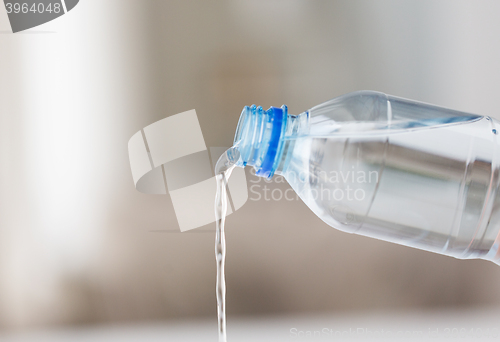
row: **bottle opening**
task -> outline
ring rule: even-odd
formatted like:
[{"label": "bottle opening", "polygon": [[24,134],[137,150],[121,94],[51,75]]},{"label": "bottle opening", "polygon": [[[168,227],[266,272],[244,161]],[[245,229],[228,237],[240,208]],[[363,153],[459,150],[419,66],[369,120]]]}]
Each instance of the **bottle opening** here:
[{"label": "bottle opening", "polygon": [[272,177],[278,165],[281,155],[288,116],[287,107],[283,105],[281,108],[271,107],[267,110],[261,108],[254,105],[250,107],[246,106],[242,111],[236,131],[234,145],[240,152],[240,166],[244,166],[249,165],[254,167],[258,176],[268,178]]}]

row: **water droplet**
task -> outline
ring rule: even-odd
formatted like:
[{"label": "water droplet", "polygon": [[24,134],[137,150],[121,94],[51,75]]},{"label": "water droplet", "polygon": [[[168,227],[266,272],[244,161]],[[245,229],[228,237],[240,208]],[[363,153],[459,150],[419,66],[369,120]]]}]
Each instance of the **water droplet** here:
[{"label": "water droplet", "polygon": [[492,132],[496,135],[497,134],[497,130],[496,129],[492,129]]}]

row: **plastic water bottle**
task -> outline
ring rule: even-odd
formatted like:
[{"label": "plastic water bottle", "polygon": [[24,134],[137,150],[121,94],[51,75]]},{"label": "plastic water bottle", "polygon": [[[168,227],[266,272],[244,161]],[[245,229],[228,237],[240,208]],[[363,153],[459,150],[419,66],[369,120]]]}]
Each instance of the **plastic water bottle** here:
[{"label": "plastic water bottle", "polygon": [[308,207],[327,224],[337,229],[464,259],[481,258],[500,264],[499,237],[500,226],[499,163],[500,150],[497,135],[499,123],[491,118],[457,111],[370,91],[362,91],[344,95],[319,105],[299,115],[289,115],[286,106],[267,110],[254,106],[244,108],[238,124],[233,148],[227,151],[227,158],[241,167],[249,165],[254,167],[258,176],[269,178],[276,174],[283,176]]}]

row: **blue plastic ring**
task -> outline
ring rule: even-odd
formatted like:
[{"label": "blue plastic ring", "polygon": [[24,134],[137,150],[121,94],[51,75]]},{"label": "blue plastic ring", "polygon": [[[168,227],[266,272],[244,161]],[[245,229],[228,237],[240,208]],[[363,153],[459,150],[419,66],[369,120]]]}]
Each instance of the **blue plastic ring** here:
[{"label": "blue plastic ring", "polygon": [[271,107],[267,112],[273,120],[271,136],[269,142],[269,146],[264,160],[256,174],[262,177],[268,177],[272,176],[273,172],[273,168],[278,150],[280,140],[281,136],[282,128],[284,121],[284,111],[280,108],[275,107]]}]

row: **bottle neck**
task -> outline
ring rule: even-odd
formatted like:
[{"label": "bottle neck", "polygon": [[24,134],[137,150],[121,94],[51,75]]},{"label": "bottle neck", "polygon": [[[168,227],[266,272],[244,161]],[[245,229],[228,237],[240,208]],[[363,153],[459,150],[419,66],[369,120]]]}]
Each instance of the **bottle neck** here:
[{"label": "bottle neck", "polygon": [[237,165],[243,167],[247,165],[253,166],[256,171],[256,175],[265,178],[272,178],[275,173],[281,171],[284,165],[283,155],[287,145],[287,139],[296,134],[299,122],[303,122],[305,120],[295,120],[299,117],[304,117],[303,115],[297,116],[289,115],[285,104],[281,108],[271,107],[267,110],[254,105],[250,107],[246,106],[242,111],[236,131],[233,147],[239,151],[240,155]]}]

